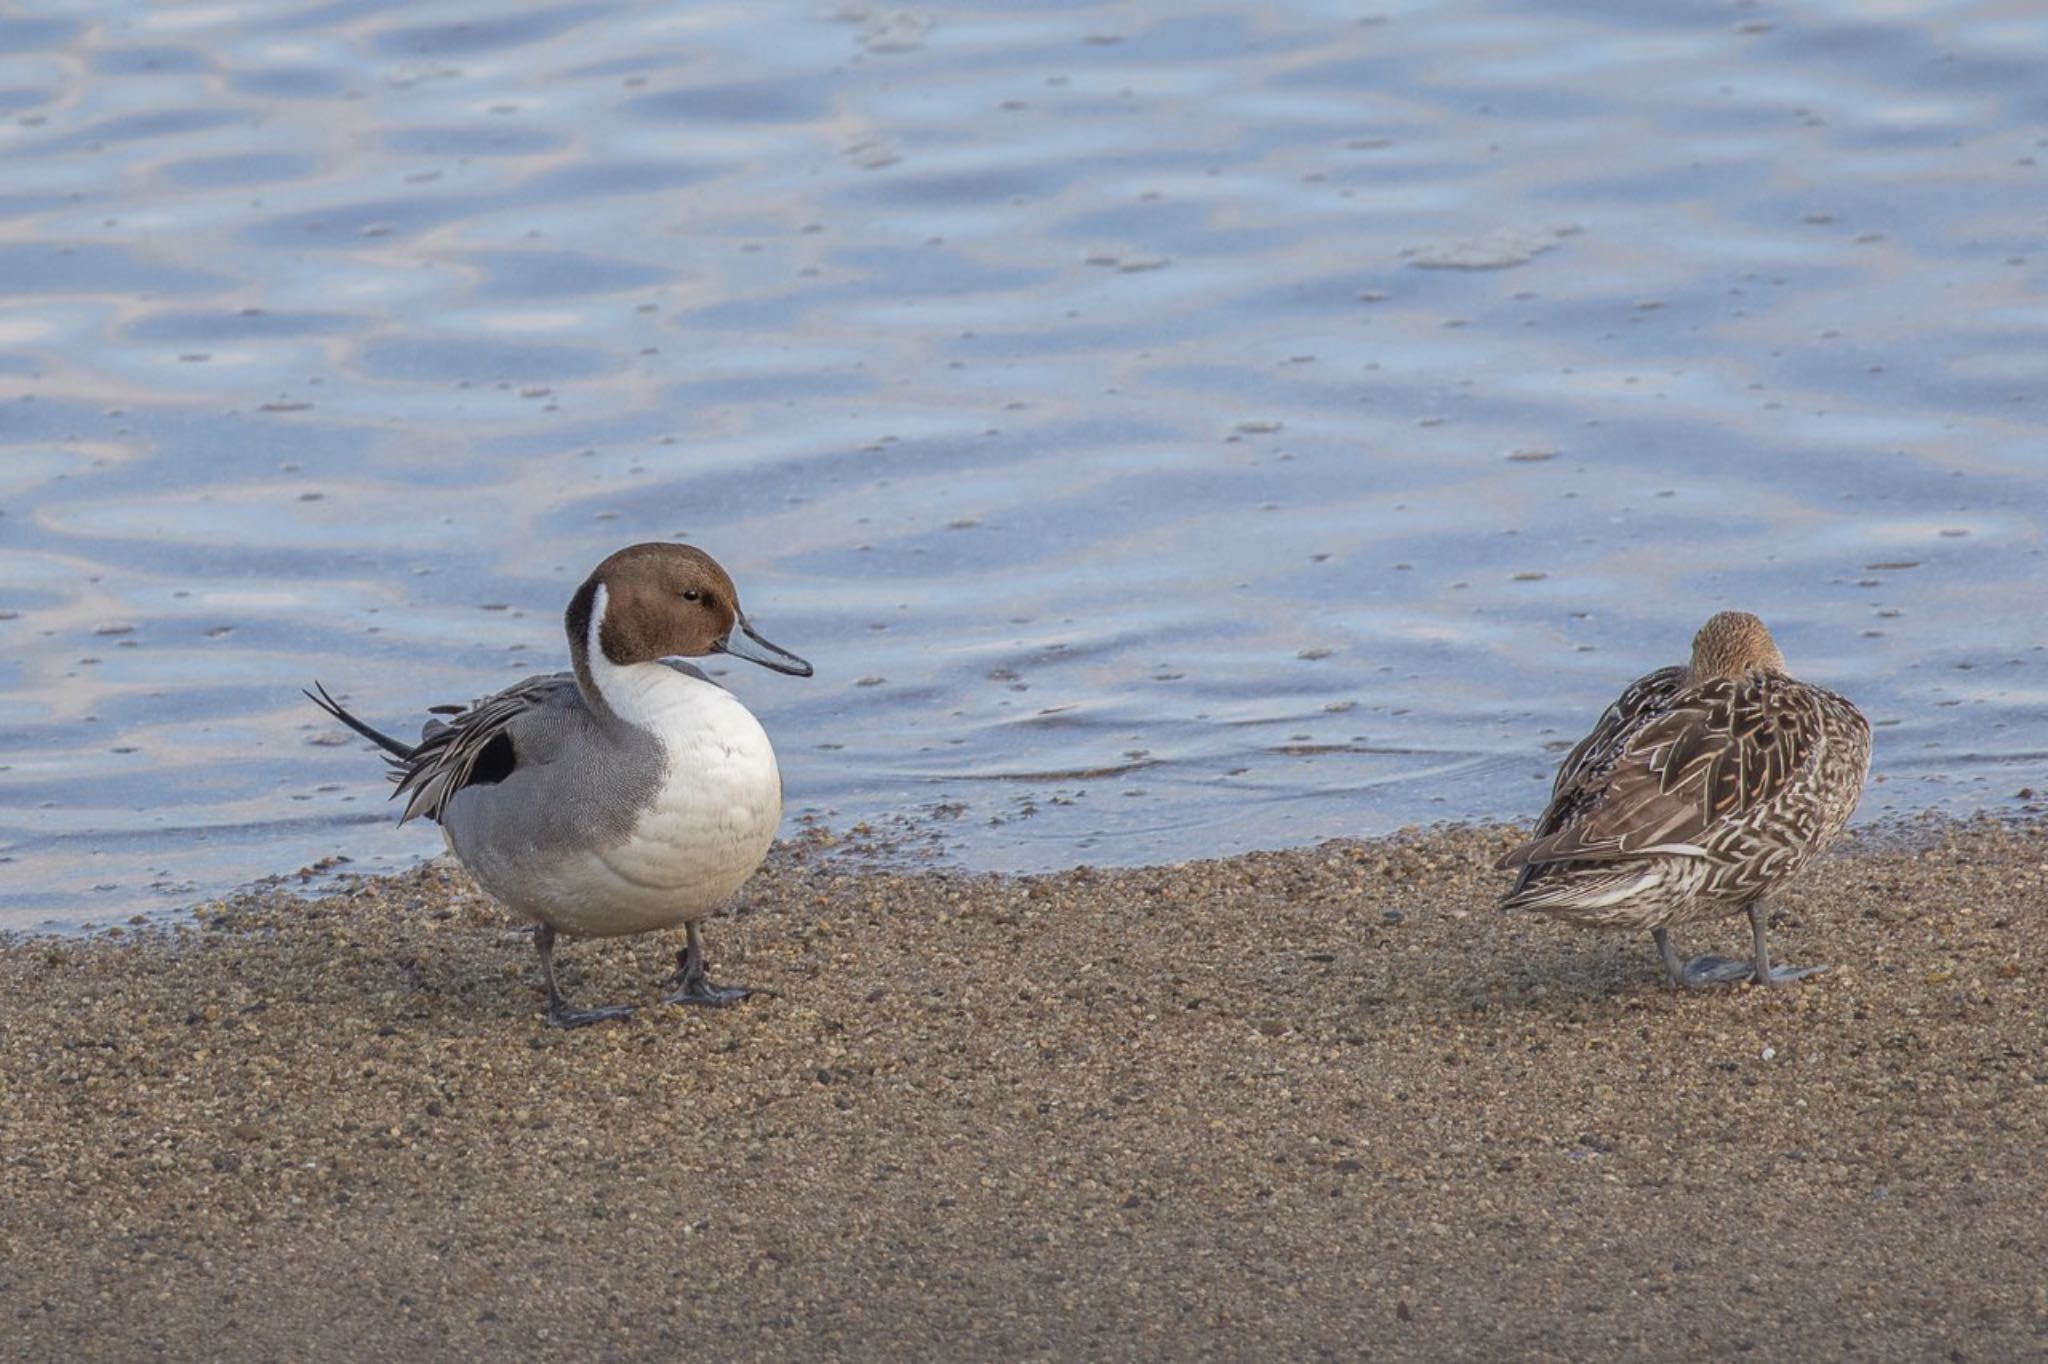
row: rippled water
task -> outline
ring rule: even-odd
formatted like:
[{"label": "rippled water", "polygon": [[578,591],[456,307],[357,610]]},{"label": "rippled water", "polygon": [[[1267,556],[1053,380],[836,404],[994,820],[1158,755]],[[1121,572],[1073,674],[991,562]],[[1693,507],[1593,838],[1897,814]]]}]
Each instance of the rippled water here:
[{"label": "rippled water", "polygon": [[562,661],[559,612],[576,580],[620,543],[683,534],[727,562],[762,628],[820,665],[809,683],[748,669],[729,678],[778,739],[793,812],[907,828],[975,866],[1170,859],[1449,817],[1528,815],[1563,743],[1631,676],[1678,657],[1708,611],[1738,603],[1770,619],[1795,669],[1851,693],[1884,728],[1866,813],[1997,806],[2041,779],[2043,470],[2048,21],[2037,4],[1608,5],[1058,4],[883,6],[337,3],[15,9],[0,28],[0,927],[172,906],[333,853],[374,869],[435,850],[431,826],[389,827],[378,764],[298,697],[316,676],[390,728]]}]

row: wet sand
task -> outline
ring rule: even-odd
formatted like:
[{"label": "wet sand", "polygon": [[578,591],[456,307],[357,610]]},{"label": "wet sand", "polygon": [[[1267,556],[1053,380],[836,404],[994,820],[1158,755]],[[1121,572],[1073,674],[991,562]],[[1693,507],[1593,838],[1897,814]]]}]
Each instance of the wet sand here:
[{"label": "wet sand", "polygon": [[[0,1356],[28,1359],[1290,1358],[1695,1358],[2016,1359],[2048,1356],[2048,986],[2038,948],[2048,855],[2042,831],[1972,823],[1851,843],[1781,899],[1772,941],[1781,960],[1835,965],[1803,986],[1679,993],[1663,987],[1649,943],[1495,914],[1504,830],[1464,830],[1165,868],[1013,878],[879,871],[812,843],[782,848],[734,915],[708,926],[714,975],[777,990],[723,1013],[652,1007],[625,1024],[564,1033],[544,1029],[531,946],[454,871],[435,866],[307,904],[279,892],[213,905],[171,927],[0,944]],[[570,947],[568,982],[580,1002],[654,998],[680,936]],[[1735,920],[1682,946],[1737,950],[1746,932]]]}]

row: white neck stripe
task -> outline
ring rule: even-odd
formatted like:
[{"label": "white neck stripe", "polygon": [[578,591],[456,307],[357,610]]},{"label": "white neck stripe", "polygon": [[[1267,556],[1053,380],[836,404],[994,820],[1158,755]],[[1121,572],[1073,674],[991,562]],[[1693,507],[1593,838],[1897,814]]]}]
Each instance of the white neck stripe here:
[{"label": "white neck stripe", "polygon": [[595,678],[601,665],[610,666],[610,660],[603,655],[601,645],[601,629],[608,607],[608,588],[601,581],[596,587],[592,600],[591,612],[584,643],[588,662]]},{"label": "white neck stripe", "polygon": [[683,673],[657,660],[620,665],[607,658],[601,646],[601,631],[608,603],[608,591],[602,582],[593,593],[591,618],[585,648],[591,684],[605,704],[618,718],[664,737],[676,725],[676,707],[689,704],[689,698],[700,690],[724,695],[720,688]]}]

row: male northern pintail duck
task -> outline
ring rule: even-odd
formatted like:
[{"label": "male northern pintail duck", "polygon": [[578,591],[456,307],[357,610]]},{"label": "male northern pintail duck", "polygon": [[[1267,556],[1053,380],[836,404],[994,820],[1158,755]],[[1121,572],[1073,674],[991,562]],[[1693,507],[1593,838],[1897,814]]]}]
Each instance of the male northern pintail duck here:
[{"label": "male northern pintail duck", "polygon": [[487,892],[534,925],[552,1026],[571,1027],[630,1014],[631,1006],[572,1008],[559,991],[552,959],[557,934],[608,937],[687,925],[678,992],[664,1002],[725,1005],[747,996],[745,987],[716,987],[707,980],[698,920],[719,907],[760,866],[781,820],[782,792],[776,757],[761,724],[737,699],[682,659],[724,653],[792,676],[811,676],[811,665],[764,639],[741,612],[732,579],[708,554],[680,543],[642,543],[605,558],[573,595],[564,617],[573,671],[532,677],[467,707],[437,706],[417,745],[406,745],[357,719],[316,684],[308,698],[389,753],[396,792],[408,797],[400,822],[422,815],[441,824],[447,844]]},{"label": "male northern pintail duck", "polygon": [[[1761,619],[1744,612],[1717,613],[1697,633],[1688,664],[1656,670],[1629,685],[1563,762],[1534,836],[1496,864],[1521,871],[1502,908],[1538,910],[1583,925],[1650,930],[1673,985],[1794,980],[1826,968],[1771,968],[1762,901],[1839,834],[1858,802],[1868,771],[1871,729],[1856,707],[1838,694],[1788,676],[1782,656]],[[1705,957],[1682,963],[1666,929],[1739,911],[1746,911],[1754,934],[1752,961]]]}]

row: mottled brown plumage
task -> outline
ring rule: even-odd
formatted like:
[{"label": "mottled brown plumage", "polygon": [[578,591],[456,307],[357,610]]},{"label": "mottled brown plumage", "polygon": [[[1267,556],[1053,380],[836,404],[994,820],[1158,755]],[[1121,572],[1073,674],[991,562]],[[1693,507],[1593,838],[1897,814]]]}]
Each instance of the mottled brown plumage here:
[{"label": "mottled brown plumage", "polygon": [[[1688,664],[1656,670],[1632,683],[1564,760],[1532,838],[1503,857],[1498,865],[1520,871],[1502,906],[1543,912],[1583,925],[1651,930],[1675,984],[1754,977],[1760,981],[1797,978],[1794,972],[1769,968],[1759,907],[1762,900],[1840,832],[1859,799],[1871,754],[1869,724],[1847,699],[1786,674],[1782,656],[1761,621],[1748,613],[1724,612],[1712,617],[1697,635]],[[1668,927],[1740,912],[1751,914],[1755,952],[1749,964],[1705,959],[1681,966],[1665,935]]]}]

